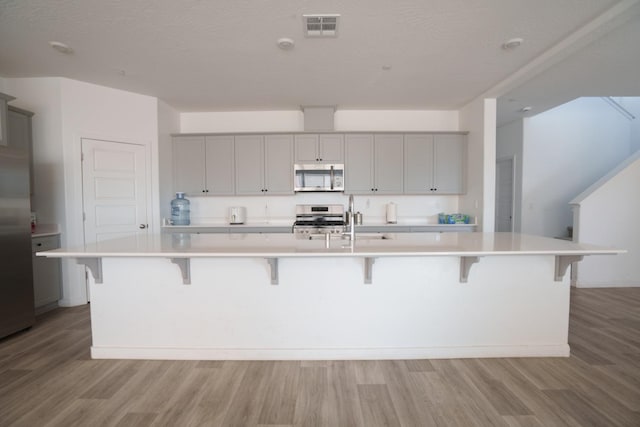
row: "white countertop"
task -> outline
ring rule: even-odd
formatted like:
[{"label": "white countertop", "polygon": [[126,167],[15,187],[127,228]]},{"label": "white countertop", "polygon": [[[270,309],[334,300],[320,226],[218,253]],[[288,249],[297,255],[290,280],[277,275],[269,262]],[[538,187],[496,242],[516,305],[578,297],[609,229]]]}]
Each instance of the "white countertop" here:
[{"label": "white countertop", "polygon": [[60,233],[59,226],[56,224],[38,224],[35,229],[31,234],[32,238],[46,237],[50,236],[59,235]]},{"label": "white countertop", "polygon": [[348,240],[332,238],[328,249],[324,239],[298,239],[292,234],[203,234],[187,233],[142,235],[105,241],[78,248],[60,249],[37,253],[41,256],[67,258],[128,257],[155,257],[186,258],[209,257],[341,257],[348,256],[370,257],[393,256],[476,256],[499,255],[584,255],[625,253],[623,250],[571,242],[550,238],[512,233],[483,233],[471,232],[461,233],[444,233],[357,234],[354,248],[350,248]]}]

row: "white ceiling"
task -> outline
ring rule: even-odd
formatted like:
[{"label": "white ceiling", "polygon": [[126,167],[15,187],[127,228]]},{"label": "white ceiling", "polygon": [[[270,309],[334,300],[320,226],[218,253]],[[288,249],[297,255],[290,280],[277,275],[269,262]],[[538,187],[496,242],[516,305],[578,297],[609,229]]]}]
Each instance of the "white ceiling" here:
[{"label": "white ceiling", "polygon": [[[640,25],[638,0],[209,0],[0,0],[0,77],[61,76],[159,97],[180,111],[294,110],[303,105],[334,105],[341,109],[458,109],[479,95],[498,96],[502,123],[516,117],[513,112],[525,104],[536,103],[536,112],[593,90],[614,90],[606,95],[639,95],[640,55]],[[340,13],[338,38],[316,39],[303,37],[302,13]],[[71,56],[58,53],[47,44],[54,40],[68,44],[75,50]],[[525,39],[521,47],[510,52],[500,48],[503,42],[515,36]],[[275,42],[282,37],[293,38],[296,47],[289,51],[280,50]]]}]

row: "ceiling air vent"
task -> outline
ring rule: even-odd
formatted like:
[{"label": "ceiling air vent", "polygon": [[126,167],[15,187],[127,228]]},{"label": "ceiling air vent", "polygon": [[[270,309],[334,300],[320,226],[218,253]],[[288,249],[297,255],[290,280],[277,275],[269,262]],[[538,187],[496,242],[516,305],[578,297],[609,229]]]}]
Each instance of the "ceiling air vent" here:
[{"label": "ceiling air vent", "polygon": [[306,37],[337,37],[338,22],[339,14],[314,14],[312,15],[303,15],[304,23],[304,31]]}]

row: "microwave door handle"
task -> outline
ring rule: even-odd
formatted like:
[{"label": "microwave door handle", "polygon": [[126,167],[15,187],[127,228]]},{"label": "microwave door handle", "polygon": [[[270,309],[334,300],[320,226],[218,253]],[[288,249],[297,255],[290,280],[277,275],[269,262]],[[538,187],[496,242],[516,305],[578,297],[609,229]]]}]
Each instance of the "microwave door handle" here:
[{"label": "microwave door handle", "polygon": [[330,189],[333,190],[334,188],[334,168],[333,164],[330,168]]}]

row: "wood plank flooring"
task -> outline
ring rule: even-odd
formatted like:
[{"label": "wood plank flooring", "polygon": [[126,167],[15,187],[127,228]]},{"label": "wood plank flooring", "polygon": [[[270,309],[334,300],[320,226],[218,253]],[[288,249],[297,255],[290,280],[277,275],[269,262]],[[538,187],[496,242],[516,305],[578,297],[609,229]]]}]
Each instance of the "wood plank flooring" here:
[{"label": "wood plank flooring", "polygon": [[88,353],[91,340],[88,306],[60,309],[42,315],[31,330],[0,340],[0,426],[357,426],[640,426],[640,288],[573,289],[571,297],[570,342],[572,355],[568,358],[538,358],[372,361],[171,361],[91,360]]}]

